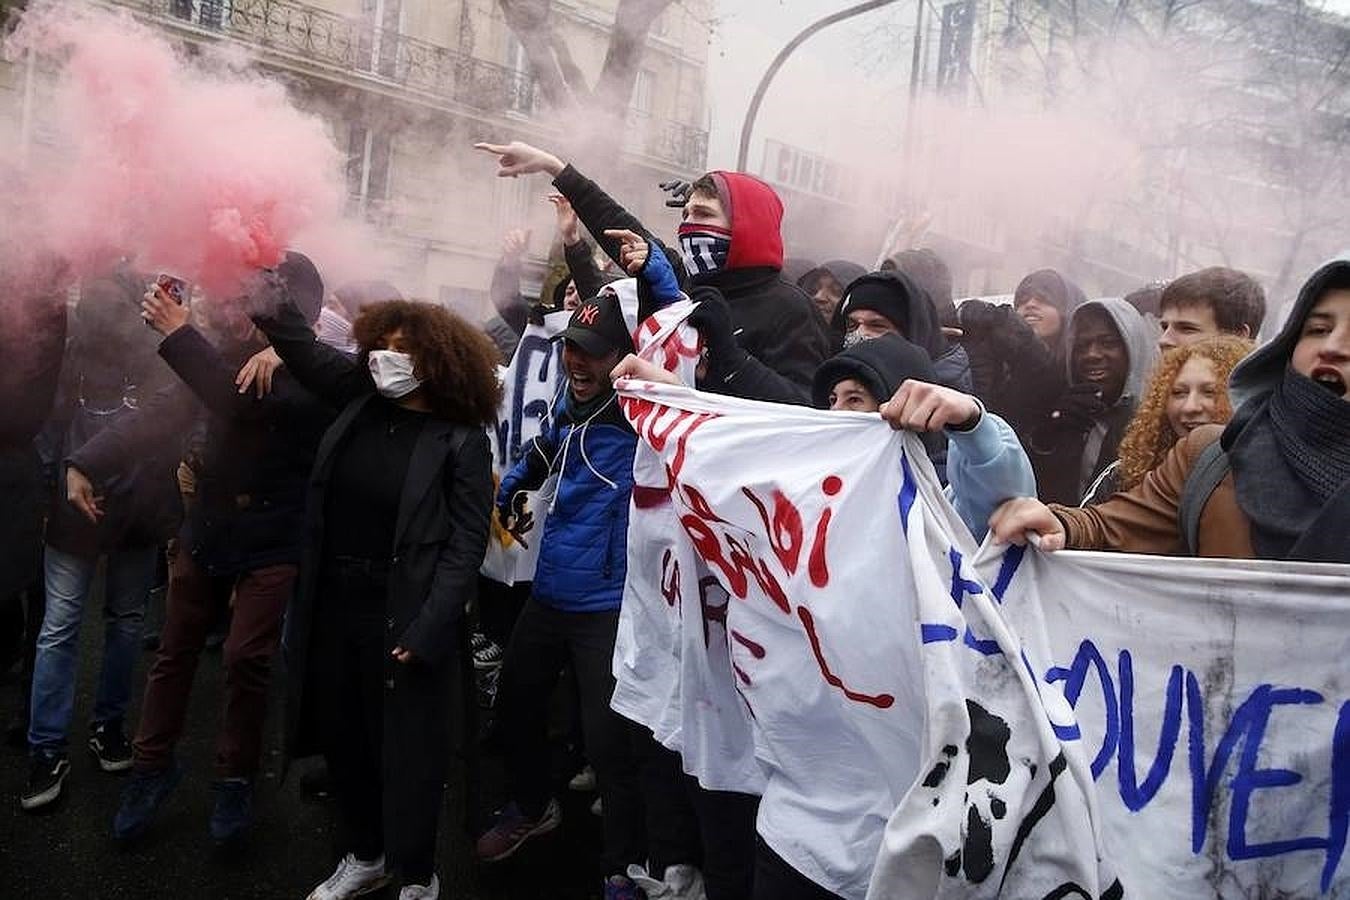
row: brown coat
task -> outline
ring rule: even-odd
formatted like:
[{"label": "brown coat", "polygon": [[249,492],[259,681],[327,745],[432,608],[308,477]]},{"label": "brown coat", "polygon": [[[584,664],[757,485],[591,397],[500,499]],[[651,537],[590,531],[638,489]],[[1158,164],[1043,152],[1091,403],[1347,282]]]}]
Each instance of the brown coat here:
[{"label": "brown coat", "polygon": [[[1183,486],[1198,456],[1222,435],[1223,426],[1213,425],[1197,428],[1170,451],[1161,464],[1133,488],[1092,507],[1078,508],[1055,505],[1051,507],[1066,529],[1066,546],[1075,549],[1106,550],[1163,555],[1181,555],[1184,551],[1178,518]],[[1249,521],[1238,505],[1231,471],[1213,492],[1202,510],[1199,526],[1197,555],[1203,557],[1254,558]]]}]

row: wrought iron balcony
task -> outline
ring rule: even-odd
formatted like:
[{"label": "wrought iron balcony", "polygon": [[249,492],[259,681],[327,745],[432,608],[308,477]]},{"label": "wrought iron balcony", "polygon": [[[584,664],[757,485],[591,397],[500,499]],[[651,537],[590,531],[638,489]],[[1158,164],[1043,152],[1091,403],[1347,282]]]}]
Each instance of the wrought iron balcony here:
[{"label": "wrought iron balcony", "polygon": [[[377,26],[370,22],[289,0],[110,0],[170,27],[231,38],[304,64],[332,70],[489,113],[531,115],[536,110],[537,86],[532,75]],[[702,169],[707,149],[707,132],[681,123],[643,118],[641,131],[627,140],[628,149],[687,170]]]},{"label": "wrought iron balcony", "polygon": [[116,3],[171,26],[231,38],[305,63],[388,84],[483,111],[529,113],[534,107],[535,81],[530,75],[362,21],[289,0],[112,0]]}]

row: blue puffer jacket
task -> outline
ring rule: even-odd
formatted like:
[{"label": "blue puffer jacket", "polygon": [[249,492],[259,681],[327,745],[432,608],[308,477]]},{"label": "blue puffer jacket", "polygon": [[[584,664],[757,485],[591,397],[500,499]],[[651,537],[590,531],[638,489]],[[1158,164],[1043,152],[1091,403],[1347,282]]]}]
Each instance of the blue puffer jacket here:
[{"label": "blue puffer jacket", "polygon": [[621,604],[626,572],[626,543],[630,500],[633,486],[633,463],[637,438],[620,410],[614,394],[585,420],[578,421],[566,396],[555,407],[552,425],[534,441],[528,451],[501,483],[497,500],[499,507],[505,506],[516,491],[538,489],[551,474],[558,473],[557,487],[545,521],[532,594],[538,602],[567,612],[596,612],[617,609]]}]

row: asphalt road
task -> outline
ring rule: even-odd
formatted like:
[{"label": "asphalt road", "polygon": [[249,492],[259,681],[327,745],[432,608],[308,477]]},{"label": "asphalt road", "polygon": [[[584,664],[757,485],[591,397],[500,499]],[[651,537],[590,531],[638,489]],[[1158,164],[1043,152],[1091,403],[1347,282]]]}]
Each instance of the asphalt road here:
[{"label": "asphalt road", "polygon": [[[230,852],[214,850],[206,830],[212,799],[209,788],[215,731],[221,703],[223,676],[219,651],[206,651],[198,671],[187,730],[178,752],[187,773],[146,838],[132,849],[121,848],[110,838],[110,825],[124,777],[99,772],[84,743],[103,644],[99,605],[92,601],[87,609],[71,753],[72,771],[60,802],[36,815],[21,811],[18,800],[28,770],[24,751],[0,747],[0,896],[7,898],[208,898],[226,900],[253,898],[302,898],[330,873],[335,861],[333,815],[330,801],[303,795],[296,770],[280,782],[279,716],[270,716],[263,772],[259,778],[255,826],[244,845]],[[602,873],[598,870],[599,820],[588,811],[592,796],[568,792],[562,783],[570,773],[560,745],[551,763],[564,809],[564,824],[555,832],[535,839],[511,859],[489,867],[471,860],[472,841],[465,824],[466,768],[462,752],[452,762],[450,784],[440,830],[442,897],[481,900],[577,900],[599,896]],[[502,798],[500,764],[488,757],[472,780],[484,798],[474,806],[489,809]],[[0,721],[6,721],[18,702],[18,686],[11,677],[0,686]],[[134,704],[127,720],[134,726],[140,694],[152,655],[146,652],[138,663]]]}]

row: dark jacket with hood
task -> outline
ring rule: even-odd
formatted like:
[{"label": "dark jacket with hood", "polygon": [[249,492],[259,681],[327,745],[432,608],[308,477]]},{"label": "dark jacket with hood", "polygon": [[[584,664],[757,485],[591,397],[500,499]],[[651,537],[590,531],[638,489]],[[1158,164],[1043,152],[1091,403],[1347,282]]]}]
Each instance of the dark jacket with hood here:
[{"label": "dark jacket with hood", "polygon": [[[811,380],[816,369],[830,354],[830,343],[826,328],[807,295],[782,277],[783,247],[781,235],[782,203],[772,189],[759,179],[739,173],[717,171],[709,173],[718,187],[719,197],[731,221],[730,249],[724,270],[689,278],[682,265],[675,265],[683,288],[714,287],[726,298],[739,346],[764,366],[738,371],[734,384],[700,383],[706,389],[741,396],[808,404]],[[635,231],[670,255],[669,250],[644,225],[595,184],[569,165],[555,178],[554,185],[570,201],[579,218],[611,258],[619,261],[619,242],[603,236],[604,230],[620,228]]]},{"label": "dark jacket with hood", "polygon": [[[191,430],[191,411],[178,427],[153,426],[154,438],[103,469],[84,458],[125,430],[153,420],[157,396],[176,387],[174,376],[155,354],[158,336],[144,325],[137,310],[147,281],[129,270],[85,282],[75,313],[71,340],[67,348],[57,400],[41,440],[43,459],[54,485],[54,499],[47,525],[46,542],[59,550],[89,559],[110,551],[157,545],[173,535],[181,520],[181,505],[174,473],[182,451],[181,435]],[[105,515],[93,525],[66,499],[66,459],[81,458],[79,469],[92,479],[104,498]]]},{"label": "dark jacket with hood", "polygon": [[[269,394],[259,399],[252,390],[241,394],[234,385],[237,371],[262,345],[255,341],[215,346],[190,324],[163,338],[158,352],[182,381],[159,392],[140,409],[70,455],[70,462],[101,484],[148,453],[168,444],[204,413],[206,429],[201,458],[194,466],[197,493],[180,534],[180,545],[209,576],[232,576],[269,566],[300,563],[308,478],[320,438],[335,412],[302,386],[285,366],[276,371]],[[301,254],[289,253],[277,272],[292,297],[302,306],[307,321],[314,322],[323,301],[323,285],[313,264]]]},{"label": "dark jacket with hood", "polygon": [[936,383],[969,393],[973,393],[969,362],[963,349],[958,345],[949,344],[942,331],[936,308],[921,287],[899,269],[865,274],[847,285],[844,296],[830,325],[840,336],[845,333],[848,314],[852,311],[866,309],[872,310],[890,320],[907,340],[925,350],[934,364]]},{"label": "dark jacket with hood", "polygon": [[[1081,402],[1085,385],[1071,385],[1031,434],[1029,452],[1034,466],[1041,499],[1046,503],[1078,504],[1099,474],[1116,459],[1119,444],[1132,417],[1157,358],[1158,351],[1150,325],[1133,306],[1118,298],[1088,301],[1079,306],[1066,326],[1067,344],[1072,347],[1073,334],[1086,309],[1100,309],[1107,314],[1126,345],[1128,372],[1121,396],[1109,406],[1098,401],[1082,416],[1064,414],[1069,402]],[[1064,363],[1066,379],[1073,380],[1071,353]]]},{"label": "dark jacket with hood", "polygon": [[[997,306],[974,300],[963,303],[957,313],[963,333],[961,341],[970,360],[974,392],[990,409],[1007,420],[1027,445],[1032,431],[1051,410],[1051,406],[1067,386],[1066,373],[1068,325],[1072,312],[1085,301],[1084,292],[1054,269],[1043,269],[1030,273],[1017,285],[1012,306]],[[1038,338],[1016,311],[1017,302],[1031,295],[1037,295],[1058,310],[1064,324],[1058,339],[1050,346]]]},{"label": "dark jacket with hood", "polygon": [[[855,379],[865,387],[880,404],[889,400],[905,380],[912,379],[933,383],[937,381],[934,365],[924,349],[895,334],[886,334],[843,350],[821,365],[814,376],[812,388],[812,403],[817,408],[828,409],[830,391],[843,379]],[[947,441],[941,433],[923,432],[918,435],[923,443],[942,483],[946,485]]]}]

